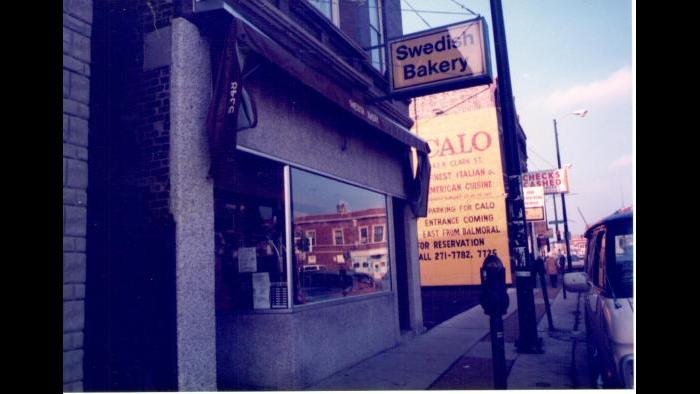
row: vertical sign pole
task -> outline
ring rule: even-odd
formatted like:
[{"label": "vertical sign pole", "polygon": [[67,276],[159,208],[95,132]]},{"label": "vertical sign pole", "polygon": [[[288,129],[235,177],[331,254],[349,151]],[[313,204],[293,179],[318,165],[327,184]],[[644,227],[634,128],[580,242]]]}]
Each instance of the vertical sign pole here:
[{"label": "vertical sign pole", "polygon": [[501,390],[507,390],[507,369],[505,359],[505,345],[504,336],[503,319],[501,314],[492,314],[490,317],[490,331],[492,346],[493,374],[494,380],[494,389]]},{"label": "vertical sign pole", "polygon": [[[556,198],[556,194],[552,194],[555,218],[556,234],[557,245],[559,245],[561,241],[561,239],[559,233],[558,218],[557,211]],[[562,284],[563,298],[565,299],[567,298],[567,294],[566,289],[563,285],[563,278],[562,280]],[[555,125],[556,125],[556,121],[555,120]],[[558,266],[558,261],[557,264]],[[556,130],[556,126],[555,127]]]},{"label": "vertical sign pole", "polygon": [[[572,271],[572,264],[570,252],[570,243],[568,225],[566,205],[565,198],[565,193],[561,193],[562,206],[564,226],[564,232],[566,248],[567,260],[567,271]],[[559,145],[558,138],[557,123],[555,118],[554,120],[554,125],[555,137],[557,152],[557,159],[558,169],[562,170],[561,163]]]},{"label": "vertical sign pole", "polygon": [[558,216],[556,198],[556,194],[552,194],[554,212],[555,222],[555,233],[556,241],[559,242],[561,241],[559,230],[558,221]]},{"label": "vertical sign pole", "polygon": [[519,336],[516,346],[519,353],[542,353],[541,339],[537,337],[537,325],[533,289],[534,285],[533,266],[527,249],[528,243],[527,227],[525,222],[520,159],[515,122],[516,118],[510,76],[506,39],[501,0],[490,0],[494,34],[494,45],[497,61],[498,83],[498,98],[500,105],[503,128],[506,162],[507,184],[507,196],[506,201],[507,211],[509,244],[511,257],[511,265],[515,270],[515,277],[517,293],[519,328]]}]

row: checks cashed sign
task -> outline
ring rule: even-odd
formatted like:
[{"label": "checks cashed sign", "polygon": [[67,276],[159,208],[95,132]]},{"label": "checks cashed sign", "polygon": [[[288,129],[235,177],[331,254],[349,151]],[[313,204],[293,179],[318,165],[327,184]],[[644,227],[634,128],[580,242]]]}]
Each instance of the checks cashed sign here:
[{"label": "checks cashed sign", "polygon": [[568,193],[569,191],[568,172],[566,168],[561,169],[556,169],[539,171],[524,173],[522,175],[522,184],[523,188],[540,186],[544,188],[544,194],[551,194]]},{"label": "checks cashed sign", "polygon": [[492,83],[487,36],[484,17],[480,17],[473,20],[445,26],[405,36],[389,42],[389,52],[392,94],[397,95],[414,96]]}]

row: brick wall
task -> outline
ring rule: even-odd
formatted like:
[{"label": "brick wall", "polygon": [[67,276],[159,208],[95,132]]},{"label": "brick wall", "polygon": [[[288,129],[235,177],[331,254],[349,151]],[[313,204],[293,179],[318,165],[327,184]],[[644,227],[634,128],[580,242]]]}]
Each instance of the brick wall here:
[{"label": "brick wall", "polygon": [[83,331],[85,315],[84,309],[86,269],[86,231],[88,162],[88,122],[90,114],[90,61],[92,16],[92,0],[63,0],[63,223],[63,377],[64,391],[83,391]]},{"label": "brick wall", "polygon": [[[496,107],[499,115],[499,131],[502,139],[503,137],[500,122],[500,108],[498,103],[497,90],[497,79],[491,84],[455,90],[419,97],[412,99],[409,108],[410,117],[414,120],[423,121],[440,115],[441,110],[445,115],[478,110],[491,107]],[[526,142],[527,138],[525,132],[520,124],[518,115],[516,126],[518,137],[519,151],[521,162],[521,170],[527,173],[527,157]]]},{"label": "brick wall", "polygon": [[496,84],[492,84],[450,91],[414,98],[409,106],[409,112],[412,119],[425,120],[437,116],[440,111],[444,111],[445,115],[472,111],[496,106],[495,97]]},{"label": "brick wall", "polygon": [[168,220],[170,216],[169,207],[169,141],[170,119],[169,113],[170,77],[170,26],[174,11],[173,0],[155,0],[151,1],[131,0],[126,3],[135,10],[140,19],[134,26],[134,36],[132,40],[135,49],[133,66],[128,70],[128,83],[126,88],[129,93],[126,107],[129,114],[125,123],[126,130],[135,130],[134,140],[138,159],[134,181],[142,188],[148,214],[147,222],[153,224]]},{"label": "brick wall", "polygon": [[169,86],[170,70],[168,66],[140,73],[133,86],[134,92],[133,96],[138,116],[134,121],[137,143],[140,151],[139,170],[137,174],[138,182],[144,189],[150,223],[155,223],[168,218],[170,214],[168,205],[169,193],[169,131],[170,127],[169,112]]}]

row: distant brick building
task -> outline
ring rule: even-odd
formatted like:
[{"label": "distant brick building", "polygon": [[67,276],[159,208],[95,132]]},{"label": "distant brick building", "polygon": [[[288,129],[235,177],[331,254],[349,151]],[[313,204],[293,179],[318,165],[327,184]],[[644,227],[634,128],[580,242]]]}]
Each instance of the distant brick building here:
[{"label": "distant brick building", "polygon": [[304,266],[319,266],[326,270],[337,272],[342,269],[352,272],[361,272],[371,274],[375,272],[386,274],[388,267],[388,250],[387,245],[386,210],[378,209],[372,209],[356,211],[344,211],[344,207],[339,207],[339,212],[334,215],[311,215],[295,220],[294,235],[295,243],[304,238],[309,239],[309,250],[300,257],[304,262]]}]

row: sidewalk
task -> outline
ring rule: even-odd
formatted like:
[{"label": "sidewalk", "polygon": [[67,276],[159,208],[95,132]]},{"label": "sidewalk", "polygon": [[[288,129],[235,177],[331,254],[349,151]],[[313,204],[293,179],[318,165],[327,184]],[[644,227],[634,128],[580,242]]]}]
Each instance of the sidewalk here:
[{"label": "sidewalk", "polygon": [[[475,306],[426,332],[391,349],[361,362],[318,383],[305,389],[330,391],[345,390],[368,390],[489,389],[493,388],[491,349],[489,333],[489,319],[480,306]],[[510,304],[504,319],[505,353],[508,370],[508,389],[554,389],[587,388],[587,371],[584,323],[579,320],[578,331],[573,331],[575,325],[578,296],[572,293],[567,293],[567,299],[563,299],[563,293],[550,288],[553,321],[555,330],[549,332],[541,292],[537,289],[535,299],[539,322],[538,331],[544,345],[545,354],[517,354],[514,344],[518,328],[515,288],[508,290]]]}]

